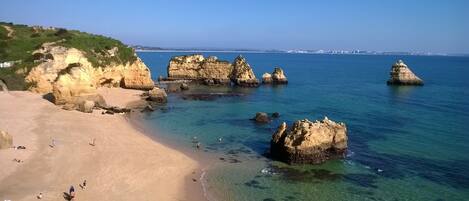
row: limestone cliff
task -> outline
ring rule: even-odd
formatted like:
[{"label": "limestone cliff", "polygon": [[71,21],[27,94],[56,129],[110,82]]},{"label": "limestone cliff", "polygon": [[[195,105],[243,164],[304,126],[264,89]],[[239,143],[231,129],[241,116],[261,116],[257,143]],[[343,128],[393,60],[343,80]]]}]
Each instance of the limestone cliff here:
[{"label": "limestone cliff", "polygon": [[153,88],[154,84],[151,79],[151,75],[149,70],[143,62],[138,57],[135,61],[123,64],[112,64],[105,66],[94,67],[85,56],[83,52],[74,48],[69,48],[48,44],[44,44],[40,49],[34,52],[35,54],[48,55],[42,62],[31,70],[25,79],[30,86],[29,90],[39,93],[53,93],[55,99],[57,104],[64,104],[73,100],[73,97],[82,96],[88,96],[96,93],[96,88],[104,86],[111,87],[120,87],[138,89],[143,89],[147,90]]},{"label": "limestone cliff", "polygon": [[314,164],[321,163],[329,159],[340,158],[344,157],[347,147],[347,130],[345,124],[332,121],[325,117],[324,120],[312,122],[306,119],[297,121],[293,124],[291,129],[287,131],[287,126],[285,122],[280,125],[277,131],[273,134],[271,144],[271,152],[273,156],[288,163],[310,163]]},{"label": "limestone cliff", "polygon": [[390,73],[390,78],[387,82],[388,85],[423,85],[423,80],[416,76],[410,69],[402,60],[398,60],[394,65],[393,63]]},{"label": "limestone cliff", "polygon": [[229,83],[229,77],[233,69],[232,64],[226,61],[222,61],[217,58],[213,56],[206,58],[201,55],[196,54],[192,55],[179,56],[173,57],[170,61],[167,69],[168,73],[168,79],[176,80],[177,79],[183,79],[196,80],[203,81],[208,79],[218,83]]},{"label": "limestone cliff", "polygon": [[198,54],[193,55],[177,56],[171,59],[168,66],[168,79],[173,80],[186,79],[200,81],[208,85],[215,84],[230,84],[231,81],[237,85],[246,86],[257,86],[258,82],[250,66],[242,56],[238,56],[233,63],[233,64],[226,61],[222,61],[213,56],[206,58]]}]

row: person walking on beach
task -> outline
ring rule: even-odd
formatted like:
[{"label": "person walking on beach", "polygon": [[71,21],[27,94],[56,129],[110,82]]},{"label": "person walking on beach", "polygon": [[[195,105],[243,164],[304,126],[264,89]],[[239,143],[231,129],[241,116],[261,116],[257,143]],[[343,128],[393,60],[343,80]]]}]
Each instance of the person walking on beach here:
[{"label": "person walking on beach", "polygon": [[73,186],[74,185],[72,185],[69,190],[69,192],[70,200],[74,200],[75,196],[75,190]]}]

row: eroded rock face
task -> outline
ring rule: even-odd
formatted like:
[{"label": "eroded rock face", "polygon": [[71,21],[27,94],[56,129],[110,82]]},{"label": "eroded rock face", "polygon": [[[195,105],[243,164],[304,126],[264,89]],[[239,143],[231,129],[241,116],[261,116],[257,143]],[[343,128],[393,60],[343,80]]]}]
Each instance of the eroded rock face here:
[{"label": "eroded rock face", "polygon": [[[31,86],[28,90],[39,93],[48,93],[52,92],[56,100],[56,104],[64,104],[71,100],[73,96],[78,96],[96,94],[96,88],[104,86],[109,87],[119,87],[148,90],[153,88],[154,84],[151,78],[150,71],[138,57],[136,61],[123,64],[113,64],[106,66],[94,67],[88,60],[81,51],[74,48],[66,48],[52,44],[44,43],[40,49],[34,52],[47,55],[40,64],[32,69],[25,79]],[[115,48],[110,50],[111,56],[116,50]]]},{"label": "eroded rock face", "polygon": [[159,103],[166,103],[167,101],[167,95],[164,89],[158,88],[156,87],[154,88],[148,92],[148,100],[151,101]]},{"label": "eroded rock face", "polygon": [[388,85],[423,85],[423,80],[416,76],[410,69],[402,60],[398,60],[394,65],[393,63],[390,73],[390,78],[387,82]]},{"label": "eroded rock face", "polygon": [[13,137],[11,135],[4,131],[0,131],[0,149],[4,149],[9,148],[13,146]]},{"label": "eroded rock face", "polygon": [[279,67],[276,67],[272,73],[273,74],[268,73],[264,73],[263,76],[263,83],[266,84],[287,84],[288,82],[283,70]]},{"label": "eroded rock face", "polygon": [[271,142],[271,152],[273,156],[287,163],[301,163],[318,164],[330,159],[342,158],[345,156],[347,148],[347,129],[345,124],[332,121],[325,117],[324,120],[312,122],[306,119],[297,121],[293,124],[291,129],[287,131],[287,126],[285,122],[281,124],[275,133],[273,134]]},{"label": "eroded rock face", "polygon": [[196,80],[200,81],[211,80],[207,82],[222,84],[229,84],[230,82],[229,77],[233,69],[232,64],[226,61],[219,60],[213,56],[206,58],[203,57],[203,55],[196,54],[194,55],[176,56],[171,59],[167,68],[168,72],[168,79],[173,80],[181,79]]},{"label": "eroded rock face", "polygon": [[250,66],[242,56],[238,56],[232,64],[226,61],[222,61],[213,56],[206,58],[198,54],[193,55],[177,56],[171,59],[168,66],[168,80],[195,80],[206,85],[226,85],[232,82],[241,86],[258,86],[259,81],[256,78]]},{"label": "eroded rock face", "polygon": [[264,84],[268,84],[272,83],[272,74],[268,73],[264,73],[262,76],[262,81]]},{"label": "eroded rock face", "polygon": [[239,55],[240,56],[236,57],[233,63],[233,71],[231,75],[231,79],[236,85],[250,87],[256,87],[260,84],[258,78],[257,80],[254,73],[252,69],[243,56]]},{"label": "eroded rock face", "polygon": [[274,70],[272,74],[272,79],[273,83],[278,84],[287,84],[288,82],[288,81],[285,75],[283,70],[279,67],[275,67],[277,68],[274,68]]}]

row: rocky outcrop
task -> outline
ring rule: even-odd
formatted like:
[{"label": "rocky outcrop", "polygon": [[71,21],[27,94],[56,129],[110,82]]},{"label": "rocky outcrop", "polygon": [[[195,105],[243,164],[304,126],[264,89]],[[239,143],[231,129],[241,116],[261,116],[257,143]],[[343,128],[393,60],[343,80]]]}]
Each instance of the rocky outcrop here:
[{"label": "rocky outcrop", "polygon": [[217,57],[211,56],[205,59],[202,55],[196,54],[195,55],[177,56],[172,58],[169,63],[167,70],[168,70],[168,76],[167,80],[195,80],[206,85],[211,85],[230,84],[232,81],[235,85],[253,87],[258,86],[259,82],[256,78],[249,64],[247,63],[245,58],[239,55],[232,64],[226,61],[220,61]]},{"label": "rocky outcrop", "polygon": [[272,74],[272,77],[273,83],[278,84],[287,84],[288,82],[287,78],[286,77],[283,70],[279,67],[275,67],[277,68],[274,68],[274,70]]},{"label": "rocky outcrop", "polygon": [[262,83],[267,84],[271,84],[273,80],[272,79],[272,74],[268,73],[264,73],[262,76]]},{"label": "rocky outcrop", "polygon": [[[74,97],[78,97],[96,95],[96,91],[97,87],[118,87],[149,90],[153,88],[154,84],[149,70],[143,62],[138,58],[134,61],[123,64],[112,64],[105,66],[93,66],[88,60],[83,52],[77,49],[57,46],[53,43],[52,44],[44,43],[40,49],[33,53],[37,55],[48,55],[41,57],[41,63],[32,69],[27,76],[25,80],[30,86],[29,90],[38,93],[53,93],[56,104],[75,103]],[[117,50],[114,48],[109,51],[110,56]]]},{"label": "rocky outcrop", "polygon": [[275,67],[274,70],[272,74],[268,73],[264,73],[262,77],[263,79],[263,83],[266,84],[272,84],[270,83],[277,84],[287,84],[288,82],[283,70],[279,67]]},{"label": "rocky outcrop", "polygon": [[263,112],[257,112],[254,118],[250,119],[256,121],[258,123],[266,123],[270,122],[270,119],[267,113]]},{"label": "rocky outcrop", "polygon": [[148,92],[148,96],[147,100],[152,101],[158,103],[166,103],[167,101],[167,95],[164,89],[158,88],[156,87],[149,91]]},{"label": "rocky outcrop", "polygon": [[260,84],[258,78],[257,80],[252,69],[243,56],[239,55],[240,56],[236,57],[233,63],[233,71],[231,75],[231,79],[236,85],[250,87],[256,87]]},{"label": "rocky outcrop", "polygon": [[230,84],[230,76],[233,69],[232,64],[227,61],[218,60],[218,58],[213,56],[207,57],[209,58],[204,58],[203,55],[196,54],[194,55],[176,56],[171,59],[167,68],[169,80],[179,80],[183,79],[210,82],[214,84]]},{"label": "rocky outcrop", "polygon": [[416,76],[410,69],[402,60],[398,60],[394,65],[393,63],[390,73],[390,78],[387,82],[388,85],[423,85],[423,80]]},{"label": "rocky outcrop", "polygon": [[9,148],[13,146],[13,137],[11,135],[4,131],[0,131],[0,149],[4,149]]},{"label": "rocky outcrop", "polygon": [[318,164],[330,159],[343,158],[345,155],[347,148],[347,129],[345,124],[332,121],[325,117],[324,120],[312,122],[306,119],[297,121],[293,124],[291,129],[287,131],[287,126],[285,122],[282,123],[272,137],[271,144],[271,152],[272,156],[283,161],[291,164],[294,163],[301,163]]}]

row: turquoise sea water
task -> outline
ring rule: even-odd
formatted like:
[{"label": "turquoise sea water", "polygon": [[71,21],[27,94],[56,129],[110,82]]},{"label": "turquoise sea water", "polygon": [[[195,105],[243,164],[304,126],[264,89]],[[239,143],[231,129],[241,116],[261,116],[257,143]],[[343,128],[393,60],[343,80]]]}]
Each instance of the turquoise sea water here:
[{"label": "turquoise sea water", "polygon": [[[194,87],[187,93],[230,92],[242,95],[204,101],[183,99],[181,94],[170,94],[168,104],[157,111],[144,115],[144,123],[156,131],[156,135],[181,147],[192,147],[194,135],[203,144],[202,153],[213,161],[207,170],[205,182],[213,200],[263,200],[267,201],[330,200],[469,200],[469,78],[469,57],[395,56],[326,55],[244,53],[259,78],[265,72],[271,72],[274,66],[282,66],[290,82],[285,86],[262,86],[258,88]],[[270,160],[267,154],[272,133],[283,120],[289,123],[301,119],[321,119],[325,116],[347,124],[349,139],[349,149],[347,157],[343,160],[330,161],[321,165],[303,165],[291,166]],[[402,59],[426,82],[424,87],[394,87],[385,85],[390,67],[397,59]],[[139,55],[150,68],[155,79],[159,75],[166,75],[166,68],[170,57],[188,53],[168,52],[140,52]],[[249,120],[257,111],[280,112],[280,118],[267,125],[256,124]],[[236,57],[238,53],[202,53],[231,61]],[[222,142],[217,141],[222,136]]]}]

